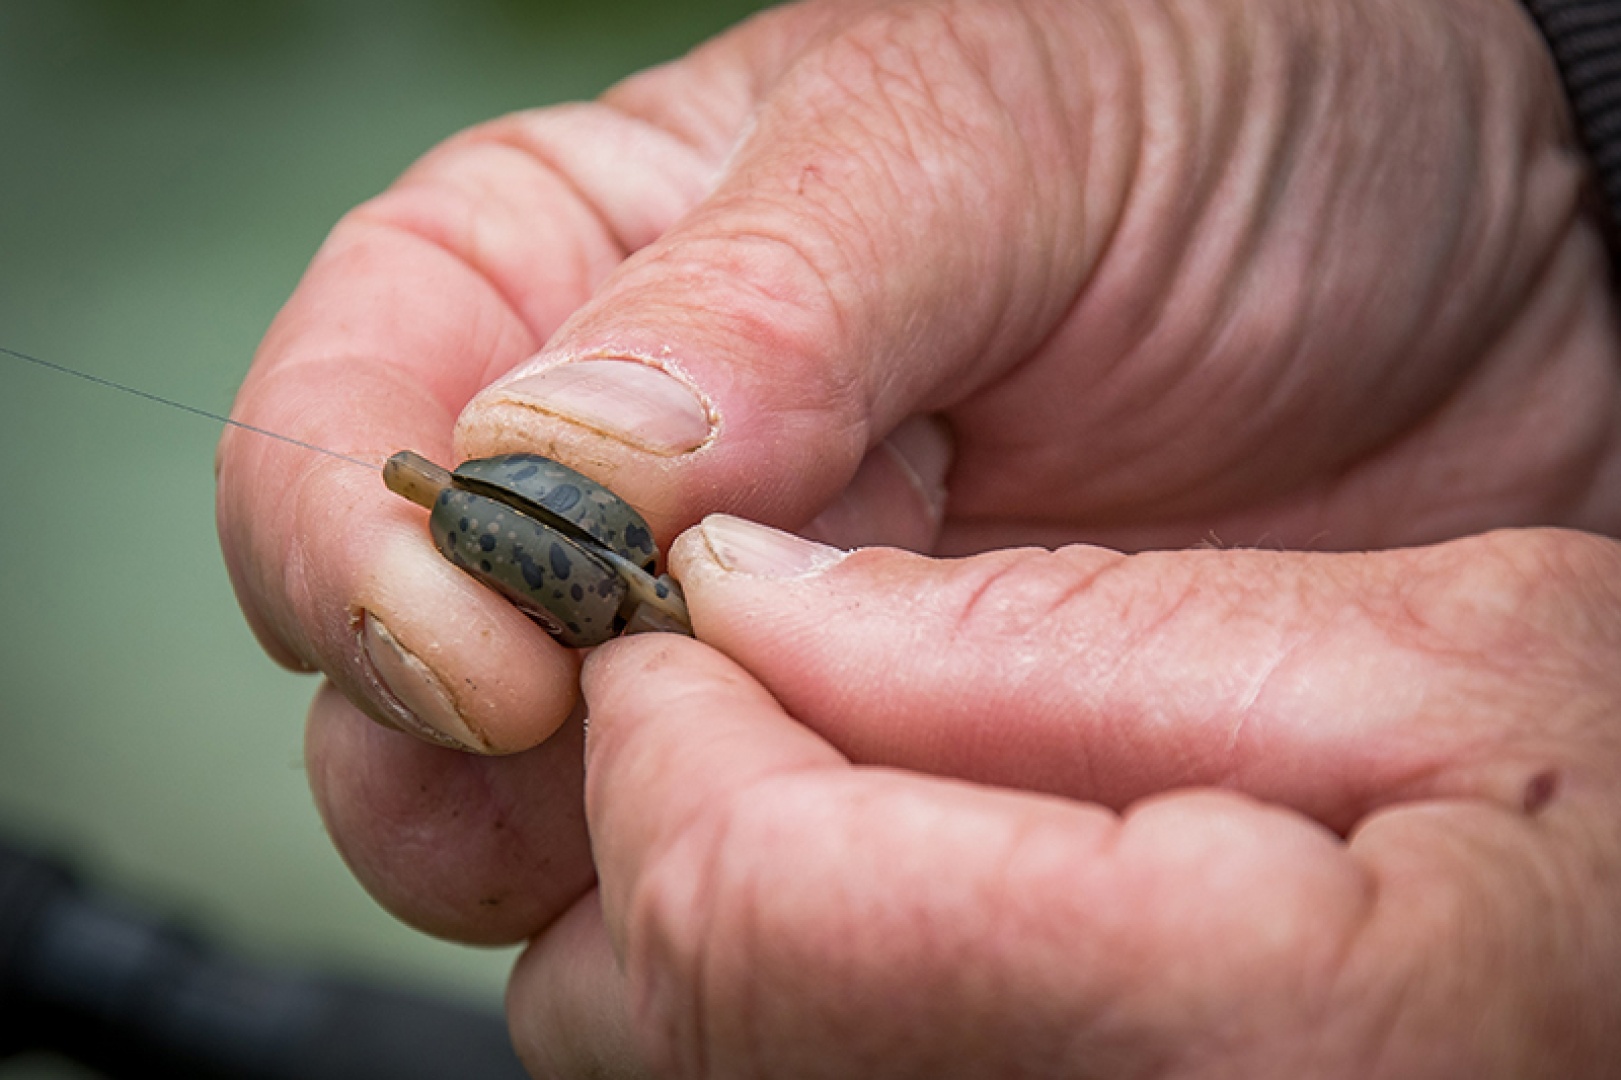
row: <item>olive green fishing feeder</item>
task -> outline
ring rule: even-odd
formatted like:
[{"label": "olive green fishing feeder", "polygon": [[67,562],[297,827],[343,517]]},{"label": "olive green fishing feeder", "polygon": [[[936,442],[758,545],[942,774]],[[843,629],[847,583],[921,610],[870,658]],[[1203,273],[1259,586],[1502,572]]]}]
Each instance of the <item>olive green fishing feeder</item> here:
[{"label": "olive green fishing feeder", "polygon": [[429,529],[436,546],[448,560],[514,604],[565,646],[594,646],[622,634],[656,629],[691,635],[691,624],[680,588],[668,574],[657,574],[658,549],[645,519],[612,491],[559,463],[535,454],[512,454],[468,461],[450,472],[410,451],[393,454],[382,471],[388,489],[430,510]]}]

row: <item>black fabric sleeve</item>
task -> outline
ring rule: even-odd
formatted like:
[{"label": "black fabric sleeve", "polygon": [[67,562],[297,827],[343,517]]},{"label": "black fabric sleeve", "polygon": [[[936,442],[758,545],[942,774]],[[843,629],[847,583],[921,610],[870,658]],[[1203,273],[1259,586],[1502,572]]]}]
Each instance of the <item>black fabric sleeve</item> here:
[{"label": "black fabric sleeve", "polygon": [[1621,255],[1621,135],[1621,0],[1524,0],[1527,8],[1548,42],[1568,95],[1580,137],[1594,166],[1607,219],[1607,234],[1613,259]]}]

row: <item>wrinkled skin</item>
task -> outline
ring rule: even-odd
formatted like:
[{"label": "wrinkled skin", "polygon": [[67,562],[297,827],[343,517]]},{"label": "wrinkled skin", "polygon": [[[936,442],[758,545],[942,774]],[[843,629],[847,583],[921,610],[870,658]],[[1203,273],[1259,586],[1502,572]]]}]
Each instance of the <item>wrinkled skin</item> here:
[{"label": "wrinkled skin", "polygon": [[[673,552],[700,642],[649,636],[605,645],[585,663],[586,777],[575,692],[580,660],[436,558],[420,517],[361,472],[228,432],[219,463],[221,538],[248,617],[274,656],[330,678],[311,712],[308,753],[315,794],[339,848],[382,904],[428,931],[470,941],[533,939],[508,1000],[518,1046],[538,1075],[1288,1077],[1604,1075],[1621,1053],[1621,547],[1617,333],[1605,255],[1547,50],[1512,0],[1080,0],[919,3],[811,3],[773,11],[589,104],[516,115],[453,138],[338,226],[267,337],[237,406],[241,419],[378,460],[404,446],[440,460],[527,449],[558,458],[629,498]],[[842,557],[716,511],[850,545],[907,547]],[[366,717],[440,741],[510,756],[472,756],[404,736]]]}]

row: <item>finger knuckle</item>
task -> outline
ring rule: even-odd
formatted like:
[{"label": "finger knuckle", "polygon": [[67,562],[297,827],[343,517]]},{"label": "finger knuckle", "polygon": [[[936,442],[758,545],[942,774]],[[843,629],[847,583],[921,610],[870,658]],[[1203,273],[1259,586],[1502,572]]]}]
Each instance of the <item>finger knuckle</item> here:
[{"label": "finger knuckle", "polygon": [[1613,541],[1568,529],[1505,530],[1427,551],[1419,557],[1403,591],[1408,619],[1425,641],[1496,664],[1511,663],[1528,672],[1597,652],[1612,657],[1621,646],[1621,552]]},{"label": "finger knuckle", "polygon": [[736,835],[743,820],[737,795],[712,801],[682,825],[672,841],[641,871],[626,911],[626,966],[631,988],[632,1017],[655,1068],[662,1075],[699,1076],[709,1074],[726,1027],[740,1023],[747,1014],[747,1002],[739,1000],[738,989],[747,984],[736,973],[748,970],[750,903],[757,890],[751,885],[751,864],[736,857]]},{"label": "finger knuckle", "polygon": [[1032,636],[1051,637],[1055,621],[1064,622],[1079,612],[1090,611],[1100,597],[1101,583],[1113,572],[1126,564],[1128,556],[1101,548],[1073,547],[1052,551],[1032,547],[992,553],[964,561],[957,570],[954,639],[1023,640]]}]

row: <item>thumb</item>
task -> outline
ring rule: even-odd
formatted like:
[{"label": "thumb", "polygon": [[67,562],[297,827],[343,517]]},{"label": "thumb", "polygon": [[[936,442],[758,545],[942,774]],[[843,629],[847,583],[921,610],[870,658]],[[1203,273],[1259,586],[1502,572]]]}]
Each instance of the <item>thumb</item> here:
[{"label": "thumb", "polygon": [[[666,537],[717,509],[797,529],[823,510],[848,486],[865,459],[907,418],[940,411],[1010,366],[1048,336],[1078,289],[1094,252],[1082,241],[1108,232],[1081,219],[1109,199],[1075,191],[1069,110],[1041,80],[1040,43],[1025,22],[1001,11],[948,21],[936,12],[873,11],[775,59],[781,70],[758,72],[755,108],[739,115],[740,138],[711,193],[663,236],[628,259],[538,353],[476,397],[459,418],[458,450],[471,457],[526,448],[562,459],[617,490]],[[611,102],[638,113],[671,112],[692,71],[676,65],[618,89]],[[745,28],[720,46],[746,69],[761,38],[807,12],[797,8]],[[1101,164],[1087,174],[1088,192],[1120,192],[1125,163],[1115,178]]]}]

